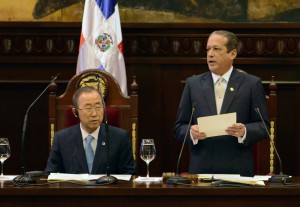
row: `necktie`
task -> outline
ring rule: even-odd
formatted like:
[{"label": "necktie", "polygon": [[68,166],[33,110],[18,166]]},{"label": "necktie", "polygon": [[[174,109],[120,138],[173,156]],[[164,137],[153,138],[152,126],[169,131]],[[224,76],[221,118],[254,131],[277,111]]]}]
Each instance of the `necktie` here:
[{"label": "necktie", "polygon": [[216,101],[217,113],[220,114],[220,112],[223,100],[225,93],[225,87],[223,82],[225,81],[221,76],[216,83],[215,86],[215,97]]},{"label": "necktie", "polygon": [[92,167],[93,166],[94,154],[91,144],[91,142],[93,139],[94,138],[90,135],[88,135],[85,140],[86,144],[85,150],[87,161],[88,166],[89,170],[90,174],[91,173]]}]

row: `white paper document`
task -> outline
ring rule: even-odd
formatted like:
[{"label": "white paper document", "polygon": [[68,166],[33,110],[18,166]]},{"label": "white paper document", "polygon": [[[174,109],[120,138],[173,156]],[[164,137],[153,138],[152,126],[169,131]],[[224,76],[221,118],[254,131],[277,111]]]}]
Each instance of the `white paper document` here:
[{"label": "white paper document", "polygon": [[247,177],[241,176],[238,174],[198,174],[198,178],[199,180],[207,178],[212,178],[216,180],[218,180],[230,182],[243,184],[252,185],[256,185],[263,186],[265,185],[264,181],[259,179],[256,177]]},{"label": "white paper document", "polygon": [[146,178],[148,177],[142,177],[140,176],[133,181],[138,182],[161,182],[162,181],[162,177],[150,177]]},{"label": "white paper document", "polygon": [[224,131],[230,126],[231,126],[236,123],[236,114],[235,112],[233,113],[223,114],[211,116],[201,117],[200,116],[197,120],[199,128],[199,131],[202,132],[206,133],[206,136],[209,137],[225,135],[227,135],[228,134]]},{"label": "white paper document", "polygon": [[1,177],[1,181],[4,180],[12,180],[18,175],[3,175],[3,177]]},{"label": "white paper document", "polygon": [[231,178],[229,179],[235,178],[239,178],[240,176],[240,174],[198,174],[198,179],[207,178],[219,179],[226,178]]},{"label": "white paper document", "polygon": [[[95,180],[103,176],[105,176],[104,174],[102,175],[81,174],[75,174],[57,173],[51,173],[48,177],[48,181],[84,181]],[[111,175],[117,178],[119,180],[123,180],[128,181],[131,179],[131,175],[117,174],[119,175]]]},{"label": "white paper document", "polygon": [[271,175],[255,175],[254,178],[258,180],[264,181],[268,181],[269,178],[271,178]]}]

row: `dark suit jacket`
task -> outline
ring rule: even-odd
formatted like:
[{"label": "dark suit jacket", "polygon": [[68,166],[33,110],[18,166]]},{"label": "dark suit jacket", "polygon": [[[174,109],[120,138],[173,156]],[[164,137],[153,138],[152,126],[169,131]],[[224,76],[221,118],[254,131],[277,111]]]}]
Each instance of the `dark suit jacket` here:
[{"label": "dark suit jacket", "polygon": [[[242,123],[246,126],[247,134],[246,139],[243,144],[238,143],[238,138],[231,136],[220,136],[208,138],[203,140],[199,140],[198,144],[193,145],[190,138],[190,132],[186,140],[189,140],[191,155],[189,170],[190,173],[211,173],[215,174],[220,173],[240,174],[246,176],[252,176],[254,172],[253,167],[253,163],[252,148],[253,144],[263,139],[269,137],[254,107],[258,107],[267,125],[269,125],[265,100],[265,93],[261,83],[261,79],[252,75],[233,69],[226,90],[221,110],[221,114],[237,112],[237,123]],[[186,81],[185,87],[182,96],[177,115],[177,120],[173,126],[173,130],[177,139],[183,141],[191,114],[192,104],[195,103],[195,112],[192,121],[192,125],[197,124],[197,118],[200,117],[215,115],[217,114],[214,91],[214,85],[211,73],[210,71],[200,75],[189,77]]]},{"label": "dark suit jacket", "polygon": [[[52,172],[69,173],[77,174],[84,173],[89,173],[88,169],[80,126],[79,124],[62,130],[55,134],[52,148],[45,171],[46,175]],[[134,162],[131,144],[126,131],[122,129],[110,126],[109,127],[110,146],[109,150],[110,166],[110,173],[115,174],[135,174],[135,162]],[[95,153],[94,161],[91,174],[106,174],[107,164],[107,146],[105,129],[105,125],[102,124],[99,132],[97,146]]]}]

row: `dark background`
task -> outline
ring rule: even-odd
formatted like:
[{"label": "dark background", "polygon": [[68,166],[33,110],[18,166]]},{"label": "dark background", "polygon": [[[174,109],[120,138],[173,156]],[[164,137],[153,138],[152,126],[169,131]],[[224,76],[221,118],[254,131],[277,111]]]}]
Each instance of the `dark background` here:
[{"label": "dark background", "polygon": [[[240,39],[240,50],[235,66],[262,78],[266,90],[272,75],[274,75],[278,85],[277,137],[276,144],[282,158],[284,173],[294,175],[300,175],[300,132],[299,108],[300,102],[300,24],[281,23],[264,24],[260,23],[180,24],[122,24],[124,47],[128,86],[131,82],[134,74],[139,85],[139,141],[143,138],[154,138],[157,149],[157,157],[150,165],[150,175],[160,175],[164,172],[175,171],[177,159],[181,145],[174,138],[172,132],[172,125],[175,121],[177,110],[185,79],[189,76],[207,71],[205,50],[207,37],[213,30],[224,29],[229,30],[237,34]],[[59,94],[63,93],[71,77],[75,74],[78,51],[81,23],[41,23],[19,22],[0,22],[0,95],[1,99],[0,114],[0,136],[9,138],[13,155],[4,163],[4,174],[19,174],[20,168],[20,151],[23,121],[27,108],[48,84],[53,76],[60,72],[62,77],[57,81]],[[48,91],[41,98],[31,110],[29,114],[26,138],[26,170],[44,170],[49,152],[48,127]],[[138,157],[138,175],[146,175],[146,165]],[[181,171],[187,171],[188,161],[187,148],[181,163]]]}]

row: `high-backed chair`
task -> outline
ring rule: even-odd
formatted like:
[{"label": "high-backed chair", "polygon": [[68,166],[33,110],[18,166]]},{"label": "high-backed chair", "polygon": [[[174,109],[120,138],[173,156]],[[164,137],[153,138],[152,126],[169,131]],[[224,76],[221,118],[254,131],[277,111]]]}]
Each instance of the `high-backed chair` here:
[{"label": "high-backed chair", "polygon": [[255,174],[259,175],[274,174],[275,172],[275,166],[276,154],[274,149],[274,145],[276,141],[276,132],[277,118],[276,120],[277,112],[277,97],[276,93],[277,87],[274,76],[272,76],[271,82],[268,87],[269,91],[269,93],[266,97],[266,101],[268,112],[268,116],[270,123],[270,135],[271,141],[270,139],[266,139],[257,143],[254,147],[253,151],[254,155],[254,166]]},{"label": "high-backed chair", "polygon": [[57,86],[55,82],[49,87],[50,92],[49,97],[49,145],[51,148],[53,140],[54,133],[59,130],[78,123],[79,121],[72,112],[72,97],[77,88],[85,86],[93,86],[99,90],[100,88],[104,98],[107,112],[108,124],[125,129],[131,139],[134,159],[138,158],[137,142],[138,144],[138,93],[137,95],[138,86],[133,76],[133,82],[130,88],[132,93],[128,96],[125,96],[121,91],[120,87],[115,78],[108,73],[97,69],[89,69],[91,70],[86,70],[79,74],[73,76],[69,82],[65,91],[62,95],[57,96],[56,92]]}]

